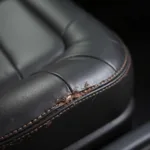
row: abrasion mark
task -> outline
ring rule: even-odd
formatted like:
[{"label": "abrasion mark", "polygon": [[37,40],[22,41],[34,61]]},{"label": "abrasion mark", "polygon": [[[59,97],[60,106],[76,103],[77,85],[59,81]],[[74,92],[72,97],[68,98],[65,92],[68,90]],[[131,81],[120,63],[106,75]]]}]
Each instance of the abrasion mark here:
[{"label": "abrasion mark", "polygon": [[56,102],[55,106],[51,109],[55,109],[70,103],[71,102],[72,102],[77,99],[82,98],[80,97],[84,96],[89,93],[99,85],[90,86],[87,81],[84,86],[85,89],[81,91],[75,91],[71,94],[70,94],[64,98],[60,100],[57,101],[59,102]]}]

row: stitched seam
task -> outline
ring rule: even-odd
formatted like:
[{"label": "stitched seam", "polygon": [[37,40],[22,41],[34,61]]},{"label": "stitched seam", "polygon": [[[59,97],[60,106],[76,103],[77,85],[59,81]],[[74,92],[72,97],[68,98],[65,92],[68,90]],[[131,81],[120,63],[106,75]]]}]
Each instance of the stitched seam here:
[{"label": "stitched seam", "polygon": [[[127,68],[127,69],[121,77],[116,81],[112,84],[104,88],[99,91],[94,93],[95,94],[90,95],[87,97],[74,103],[74,104],[64,110],[54,117],[48,121],[46,122],[50,122],[54,121],[57,117],[58,118],[66,112],[68,111],[77,105],[85,101],[85,100],[89,100],[88,99],[93,97],[99,94],[100,93],[101,93],[109,89],[114,86],[118,83],[127,75],[130,68],[131,63],[130,63]],[[18,138],[12,142],[11,142],[0,147],[0,148],[4,148],[8,146],[13,146],[11,145],[15,144],[15,142],[20,141],[20,142],[24,139],[31,136],[33,134],[38,131],[45,126],[47,126],[47,123],[44,123],[44,124],[38,127],[24,135],[19,138]]]},{"label": "stitched seam", "polygon": [[[56,107],[55,106],[55,104],[53,107],[47,110],[40,115],[39,116],[28,123],[17,129],[5,135],[0,137],[0,141],[2,141],[14,135],[15,135],[24,130],[28,127],[36,123],[42,119],[44,119],[42,118],[50,114],[51,113],[51,109]],[[96,85],[96,87],[98,87],[102,85],[107,83],[108,82],[112,80],[119,74],[122,72],[122,69],[123,71],[127,63],[128,57],[129,57],[128,54],[127,50],[125,48],[125,60],[122,66],[119,71],[115,73],[107,79]]]},{"label": "stitched seam", "polygon": [[72,105],[61,112],[50,120],[51,121],[52,121],[57,118],[59,117],[64,113],[72,108],[76,105],[83,102],[83,101],[88,100],[88,99],[93,97],[99,94],[100,93],[101,93],[107,90],[108,89],[109,89],[114,86],[118,83],[127,75],[130,68],[130,65],[132,64],[129,64],[126,71],[125,72],[119,79],[116,79],[118,80],[111,84],[112,85],[107,86],[99,91],[94,93],[91,95],[90,95],[83,99],[79,100]]}]

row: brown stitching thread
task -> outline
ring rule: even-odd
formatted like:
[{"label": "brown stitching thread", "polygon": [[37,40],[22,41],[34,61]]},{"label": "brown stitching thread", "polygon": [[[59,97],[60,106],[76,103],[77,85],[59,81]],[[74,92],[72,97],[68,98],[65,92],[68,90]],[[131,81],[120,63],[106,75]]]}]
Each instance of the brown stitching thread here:
[{"label": "brown stitching thread", "polygon": [[72,104],[72,107],[71,106],[68,108],[59,113],[59,114],[51,119],[52,121],[57,118],[59,117],[64,113],[69,110],[71,110],[69,109],[80,103],[82,103],[84,101],[97,95],[100,93],[102,93],[102,92],[107,90],[108,89],[109,89],[114,86],[124,78],[127,74],[130,68],[130,64],[131,65],[130,63],[126,71],[125,70],[125,74],[115,82],[109,86],[108,86],[97,92],[91,95],[90,95],[87,97],[83,99],[78,101],[76,103],[75,102],[73,106]]},{"label": "brown stitching thread", "polygon": [[[15,130],[12,132],[1,137],[0,136],[0,141],[1,141],[11,136],[16,134],[21,131],[30,126],[36,122],[42,119],[43,117],[42,116],[48,115],[51,111],[51,109],[48,109],[46,112],[45,114],[45,112],[41,115],[36,118],[32,121],[31,121],[22,127],[21,127],[17,130]],[[125,66],[127,62],[127,52],[125,49],[125,53],[126,55],[124,63],[120,70],[114,74],[109,78],[103,81],[99,84],[96,86],[99,86],[108,82],[111,80],[122,71]],[[56,107],[57,103],[54,107],[53,105],[54,108],[58,108]]]},{"label": "brown stitching thread", "polygon": [[10,143],[0,146],[0,150],[1,148],[4,149],[9,146],[11,146],[18,142],[21,143],[23,140],[24,139],[31,136],[32,135],[38,131],[45,126],[48,127],[47,124],[51,124],[52,123],[51,120],[48,121],[42,125],[38,127],[26,134],[21,137],[18,138],[13,141],[10,142]]},{"label": "brown stitching thread", "polygon": [[[24,125],[18,129],[11,132],[1,137],[0,136],[0,141],[4,140],[8,138],[13,135],[14,135],[23,130],[32,125],[38,121],[42,119],[42,118],[50,113],[52,108],[58,108],[57,107],[58,104],[57,104],[55,105],[51,108],[49,109],[45,112],[42,113],[44,114],[42,114],[36,118],[32,121],[31,121],[28,123]],[[124,49],[125,51],[125,60],[122,66],[119,71],[113,74],[112,76],[105,80],[95,86],[96,87],[100,86],[110,81],[118,75],[124,68],[125,67],[129,56],[128,57],[128,53],[126,49]],[[64,98],[63,99],[64,101]]]},{"label": "brown stitching thread", "polygon": [[0,148],[5,148],[5,147],[13,145],[15,142],[20,141],[26,138],[27,137],[31,136],[33,134],[39,130],[43,127],[47,125],[47,123],[51,122],[51,124],[53,120],[59,117],[66,112],[72,108],[76,105],[81,103],[88,99],[93,97],[99,94],[99,93],[103,93],[102,92],[107,90],[108,89],[109,89],[114,86],[124,78],[127,74],[130,68],[131,62],[128,66],[127,70],[125,71],[124,75],[121,76],[117,81],[101,90],[91,95],[90,95],[87,97],[79,101],[78,101],[73,105],[72,105],[61,112],[56,116],[52,118],[52,119],[48,121],[44,124],[37,128],[32,131],[31,131],[28,133],[17,139],[13,142],[12,141],[9,145],[9,143],[5,145],[4,145],[1,147]]}]

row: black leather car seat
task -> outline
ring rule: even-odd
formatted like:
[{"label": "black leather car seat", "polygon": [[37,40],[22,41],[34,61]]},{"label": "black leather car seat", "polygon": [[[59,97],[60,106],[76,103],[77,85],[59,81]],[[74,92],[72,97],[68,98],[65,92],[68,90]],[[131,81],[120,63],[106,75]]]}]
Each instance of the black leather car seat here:
[{"label": "black leather car seat", "polygon": [[[62,149],[97,129],[105,126],[109,124],[112,129],[128,119],[131,113],[126,118],[122,118],[122,121],[112,125],[111,122],[122,114],[132,104],[131,100],[133,83],[131,59],[128,50],[119,38],[102,24],[78,7],[72,1],[66,0],[4,0],[0,2],[0,145],[1,149],[9,147],[23,140],[23,142],[16,146],[27,149],[33,149],[39,147],[51,149]],[[117,127],[117,130],[124,130],[124,128]],[[114,136],[112,133],[108,136]],[[107,135],[109,133],[106,128]],[[103,134],[101,138],[105,138]]]}]

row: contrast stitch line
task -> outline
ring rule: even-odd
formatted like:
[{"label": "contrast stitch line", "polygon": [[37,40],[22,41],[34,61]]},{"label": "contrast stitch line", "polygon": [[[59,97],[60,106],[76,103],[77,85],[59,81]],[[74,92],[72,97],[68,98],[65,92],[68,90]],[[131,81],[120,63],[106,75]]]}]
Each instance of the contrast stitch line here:
[{"label": "contrast stitch line", "polygon": [[[74,107],[78,104],[79,104],[85,101],[85,100],[89,100],[88,99],[93,97],[99,94],[100,93],[101,93],[109,89],[114,86],[118,83],[127,75],[131,65],[131,61],[123,75],[115,82],[112,84],[108,86],[103,89],[100,90],[100,91],[93,93],[95,94],[90,95],[87,97],[74,103],[74,104],[64,110],[50,120],[46,122],[51,122],[55,120],[57,118],[58,118],[66,112],[73,108]],[[38,127],[26,134],[19,138],[18,138],[13,142],[11,142],[0,147],[1,148],[7,148],[5,147],[10,146],[12,145],[16,143],[14,142],[20,141],[20,142],[24,139],[31,136],[33,134],[45,126],[47,126],[47,123],[44,124]]]},{"label": "contrast stitch line", "polygon": [[[39,116],[33,120],[19,128],[20,129],[17,129],[1,137],[0,136],[0,141],[2,141],[8,138],[13,135],[15,135],[24,130],[28,127],[34,124],[35,123],[36,123],[42,119],[44,118],[42,117],[44,117],[51,113],[52,108],[57,108],[56,105],[58,104],[55,105],[51,108],[50,108],[44,112]],[[127,63],[128,59],[128,57],[130,57],[128,54],[127,50],[125,48],[125,60],[122,66],[119,71],[115,73],[110,77],[107,79],[96,85],[96,88],[103,85],[104,84],[105,84],[110,81],[114,79],[116,76],[122,72],[122,69],[123,71]]]},{"label": "contrast stitch line", "polygon": [[72,108],[76,105],[83,102],[83,101],[88,100],[88,99],[93,97],[99,94],[100,93],[101,93],[107,90],[108,89],[109,89],[114,86],[118,83],[127,75],[131,65],[131,63],[130,63],[127,68],[127,69],[123,75],[115,82],[108,86],[107,86],[99,91],[94,93],[95,94],[90,95],[85,98],[80,100],[73,103],[73,105],[72,105],[61,112],[50,120],[51,121],[52,121],[57,118],[59,117],[64,113],[69,110],[71,109],[69,108]]}]

